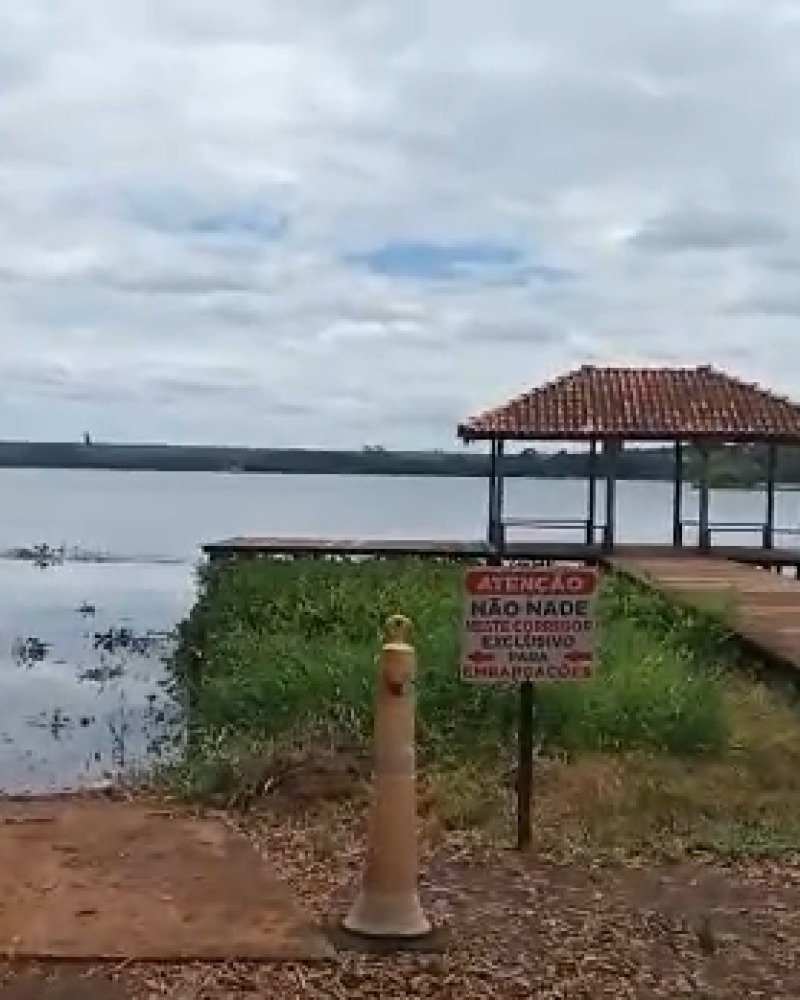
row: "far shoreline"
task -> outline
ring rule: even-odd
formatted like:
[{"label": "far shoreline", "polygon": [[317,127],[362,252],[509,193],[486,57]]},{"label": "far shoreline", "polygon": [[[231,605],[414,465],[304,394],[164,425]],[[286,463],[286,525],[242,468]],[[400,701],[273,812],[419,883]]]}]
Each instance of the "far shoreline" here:
[{"label": "far shoreline", "polygon": [[[369,446],[359,450],[335,450],[292,448],[254,448],[189,445],[0,441],[0,468],[43,469],[85,469],[111,471],[146,471],[248,474],[402,476],[428,478],[489,478],[489,457],[485,452],[453,451],[398,451]],[[529,447],[521,453],[508,455],[503,459],[503,475],[512,478],[571,480],[588,478],[587,453],[578,451],[541,452]],[[759,489],[766,480],[759,451],[745,446],[726,446],[715,450],[711,467],[711,488]],[[616,474],[621,481],[673,482],[674,458],[672,446],[630,448],[618,456]],[[777,486],[800,485],[800,456],[787,449],[778,471]],[[690,459],[687,481],[695,479]]]}]

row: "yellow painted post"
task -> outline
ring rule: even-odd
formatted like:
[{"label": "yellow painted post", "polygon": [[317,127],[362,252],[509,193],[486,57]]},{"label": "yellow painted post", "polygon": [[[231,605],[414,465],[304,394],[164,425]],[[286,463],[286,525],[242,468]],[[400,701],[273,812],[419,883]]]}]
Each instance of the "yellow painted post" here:
[{"label": "yellow painted post", "polygon": [[389,618],[380,655],[375,724],[375,784],[369,828],[366,861],[361,890],[343,924],[346,931],[369,938],[392,939],[411,939],[425,937],[432,929],[423,911],[418,894],[418,861],[415,748],[415,695],[416,655],[410,639],[411,622],[400,615]]}]

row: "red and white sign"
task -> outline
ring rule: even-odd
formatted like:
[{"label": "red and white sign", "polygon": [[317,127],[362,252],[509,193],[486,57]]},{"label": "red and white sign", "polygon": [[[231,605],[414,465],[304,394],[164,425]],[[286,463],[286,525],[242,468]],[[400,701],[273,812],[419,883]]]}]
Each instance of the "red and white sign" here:
[{"label": "red and white sign", "polygon": [[595,568],[561,566],[557,568],[527,568],[481,567],[467,570],[464,580],[464,611],[462,641],[461,676],[464,681],[498,683],[551,680],[577,680],[591,677],[594,670],[597,625],[596,614],[599,574]]}]

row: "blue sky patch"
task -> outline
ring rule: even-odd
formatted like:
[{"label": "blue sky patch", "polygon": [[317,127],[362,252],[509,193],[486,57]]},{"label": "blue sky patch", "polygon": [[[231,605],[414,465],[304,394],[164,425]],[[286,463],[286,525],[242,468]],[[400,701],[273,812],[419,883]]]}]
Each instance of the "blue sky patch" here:
[{"label": "blue sky patch", "polygon": [[448,243],[437,243],[421,241],[392,241],[383,244],[371,251],[353,256],[351,260],[362,264],[372,271],[391,277],[442,280],[453,279],[475,270],[503,270],[518,267],[522,261],[522,253],[513,246],[499,243],[479,241]]},{"label": "blue sky patch", "polygon": [[534,280],[552,282],[569,278],[569,273],[561,269],[530,262],[520,248],[510,244],[488,241],[471,241],[447,243],[438,243],[423,241],[389,241],[369,251],[348,256],[349,262],[364,266],[371,271],[388,277],[443,281],[453,280],[477,273],[519,283]]}]

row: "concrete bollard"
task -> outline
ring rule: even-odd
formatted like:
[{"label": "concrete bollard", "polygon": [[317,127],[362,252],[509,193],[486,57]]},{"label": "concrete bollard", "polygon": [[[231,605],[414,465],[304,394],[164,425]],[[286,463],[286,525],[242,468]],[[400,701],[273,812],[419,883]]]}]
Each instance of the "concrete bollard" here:
[{"label": "concrete bollard", "polygon": [[343,924],[345,931],[367,938],[409,940],[420,939],[430,934],[431,926],[422,909],[418,892],[418,866],[415,743],[415,695],[416,655],[410,641],[411,622],[402,616],[394,616],[388,620],[380,657],[375,725],[375,785],[369,828],[366,861],[361,890]]}]

